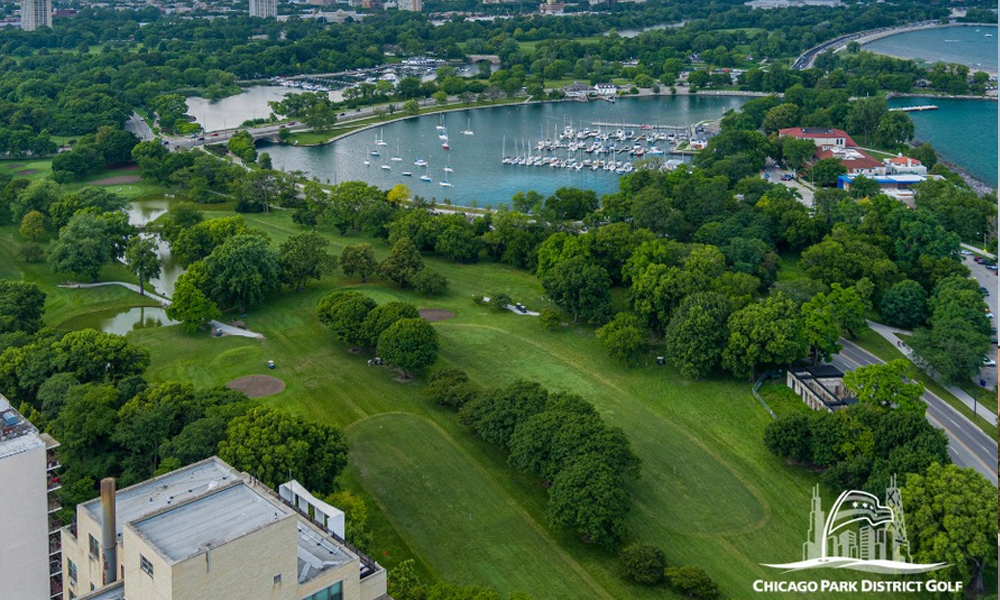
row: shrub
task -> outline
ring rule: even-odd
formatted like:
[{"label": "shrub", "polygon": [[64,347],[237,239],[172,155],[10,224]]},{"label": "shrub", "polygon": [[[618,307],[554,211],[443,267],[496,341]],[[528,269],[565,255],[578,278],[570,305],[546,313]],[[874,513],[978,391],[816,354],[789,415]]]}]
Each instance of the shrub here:
[{"label": "shrub", "polygon": [[720,593],[717,585],[702,568],[695,566],[684,566],[676,568],[667,568],[664,573],[671,587],[676,591],[688,597],[712,600],[719,597]]},{"label": "shrub", "polygon": [[500,312],[507,312],[507,306],[514,304],[511,298],[508,294],[502,293],[497,294],[490,295],[490,304],[493,310]]},{"label": "shrub", "polygon": [[634,582],[646,585],[652,585],[660,583],[663,578],[666,565],[666,559],[661,549],[651,544],[640,542],[636,542],[624,548],[620,554],[620,565],[623,575]]},{"label": "shrub", "polygon": [[557,310],[546,308],[541,310],[539,319],[543,327],[548,331],[552,332],[557,330],[561,323],[561,319]]}]

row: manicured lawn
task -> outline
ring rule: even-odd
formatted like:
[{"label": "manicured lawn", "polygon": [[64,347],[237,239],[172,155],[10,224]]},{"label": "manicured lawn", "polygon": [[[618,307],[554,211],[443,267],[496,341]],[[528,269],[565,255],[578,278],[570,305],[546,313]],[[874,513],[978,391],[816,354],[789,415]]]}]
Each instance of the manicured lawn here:
[{"label": "manicured lawn", "polygon": [[780,378],[767,381],[759,390],[760,394],[778,417],[796,413],[811,413],[812,411],[797,394],[787,387],[784,378]]},{"label": "manicured lawn", "polygon": [[34,159],[29,157],[21,159],[12,159],[0,160],[0,171],[6,172],[12,176],[21,178],[36,179],[47,177],[51,172],[51,159]]},{"label": "manicured lawn", "polygon": [[[574,391],[595,404],[610,424],[624,428],[643,463],[643,477],[629,485],[636,504],[629,520],[633,537],[663,547],[670,563],[702,565],[720,584],[727,597],[746,597],[754,580],[779,576],[758,563],[796,561],[807,530],[809,495],[817,477],[768,454],[760,440],[770,418],[749,393],[750,383],[724,378],[688,382],[668,367],[649,366],[627,369],[607,358],[588,327],[566,325],[554,333],[545,332],[535,318],[491,312],[471,302],[472,295],[505,292],[534,310],[546,307],[538,280],[526,272],[494,264],[458,265],[427,257],[427,265],[451,281],[447,294],[430,300],[377,281],[366,284],[332,275],[301,293],[285,293],[246,315],[247,326],[266,335],[263,341],[184,334],[178,327],[139,330],[129,338],[152,351],[151,381],[188,380],[199,386],[218,385],[243,375],[266,372],[283,378],[287,390],[261,402],[345,428],[352,452],[346,486],[363,491],[377,507],[375,557],[390,566],[409,556],[421,557],[426,571],[445,580],[490,583],[505,591],[528,589],[538,598],[567,597],[659,598],[669,594],[662,588],[639,588],[623,582],[616,573],[617,558],[582,542],[572,533],[550,528],[545,517],[547,493],[540,481],[512,472],[502,452],[480,441],[461,425],[452,411],[434,407],[421,393],[422,381],[398,384],[391,370],[367,367],[368,354],[352,354],[333,339],[313,314],[317,299],[333,289],[356,289],[381,302],[402,298],[419,306],[452,309],[456,318],[436,323],[442,349],[436,367],[457,366],[484,386],[504,385],[522,377],[537,381],[554,391]],[[245,216],[249,223],[268,232],[276,243],[301,230],[285,212]],[[328,234],[334,252],[362,238]],[[277,361],[277,371],[265,371],[268,359]],[[375,242],[380,259],[389,248]]]}]

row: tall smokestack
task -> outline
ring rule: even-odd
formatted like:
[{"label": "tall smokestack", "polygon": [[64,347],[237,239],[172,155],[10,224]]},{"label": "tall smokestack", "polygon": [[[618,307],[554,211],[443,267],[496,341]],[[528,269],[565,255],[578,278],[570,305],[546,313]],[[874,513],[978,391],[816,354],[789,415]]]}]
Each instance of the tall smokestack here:
[{"label": "tall smokestack", "polygon": [[114,478],[103,478],[101,482],[101,497],[102,519],[101,549],[104,568],[103,584],[107,585],[117,580],[118,565],[117,556],[116,497],[116,484]]}]

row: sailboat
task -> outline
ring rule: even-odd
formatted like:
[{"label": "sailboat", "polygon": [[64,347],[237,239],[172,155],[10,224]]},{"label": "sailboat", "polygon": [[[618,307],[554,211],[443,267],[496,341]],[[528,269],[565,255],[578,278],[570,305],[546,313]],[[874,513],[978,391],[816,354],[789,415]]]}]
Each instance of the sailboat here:
[{"label": "sailboat", "polygon": [[366,148],[366,156],[364,160],[363,159],[363,163],[366,167],[369,166],[370,166],[370,160],[368,160],[367,156],[368,152],[368,148]]},{"label": "sailboat", "polygon": [[423,166],[427,166],[427,161],[419,158],[414,161],[414,165],[419,167]]},{"label": "sailboat", "polygon": [[461,132],[464,135],[470,136],[474,135],[474,133],[472,129],[471,131],[471,117],[470,117],[467,122],[467,129]]},{"label": "sailboat", "polygon": [[453,169],[450,166],[446,165],[443,170],[444,170],[445,173],[453,173]]},{"label": "sailboat", "polygon": [[407,177],[412,177],[412,172],[407,171],[403,171],[402,174],[402,176]]},{"label": "sailboat", "polygon": [[420,180],[424,182],[431,182],[432,180],[428,173],[429,167],[427,167],[425,162],[425,174],[420,177]]},{"label": "sailboat", "polygon": [[384,140],[384,131],[380,129],[380,134],[376,135],[376,143],[375,141],[376,146],[386,146],[387,144]]},{"label": "sailboat", "polygon": [[453,187],[451,183],[449,182],[448,181],[446,176],[444,180],[439,182],[439,185],[443,187]]},{"label": "sailboat", "polygon": [[448,140],[446,136],[444,139],[444,141],[442,144],[442,148],[445,150],[450,150],[450,145],[448,144]]},{"label": "sailboat", "polygon": [[388,163],[389,162],[383,162],[381,165],[381,169],[386,170],[392,170],[391,164],[390,166]]},{"label": "sailboat", "polygon": [[397,147],[395,155],[390,159],[394,162],[400,162],[403,160],[399,155],[399,145],[397,142]]}]

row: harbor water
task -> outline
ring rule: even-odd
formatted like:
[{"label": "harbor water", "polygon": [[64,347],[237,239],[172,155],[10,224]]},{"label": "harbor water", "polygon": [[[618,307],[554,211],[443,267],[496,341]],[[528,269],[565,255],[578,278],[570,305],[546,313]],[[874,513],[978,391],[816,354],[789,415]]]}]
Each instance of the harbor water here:
[{"label": "harbor water", "polygon": [[919,30],[899,34],[879,39],[865,45],[864,50],[901,58],[919,59],[928,63],[943,62],[964,64],[974,70],[985,70],[996,74],[998,57],[998,28],[994,26],[956,26]]},{"label": "harbor water", "polygon": [[[748,98],[727,96],[683,95],[618,99],[614,104],[602,101],[516,105],[446,113],[405,120],[363,131],[324,146],[308,147],[262,144],[258,148],[269,153],[276,168],[301,172],[327,183],[361,180],[386,189],[403,182],[417,195],[440,202],[446,198],[458,205],[496,206],[508,202],[516,192],[533,190],[547,196],[564,186],[592,189],[601,194],[617,191],[619,174],[613,171],[502,164],[503,156],[525,155],[529,149],[536,155],[538,140],[557,140],[567,126],[582,130],[603,122],[602,131],[633,130],[635,135],[647,133],[634,125],[690,127],[697,123],[719,119],[726,110],[739,108]],[[570,151],[558,148],[554,153],[565,160]],[[587,155],[578,151],[574,154],[582,161]],[[442,136],[447,136],[448,150],[444,149]],[[661,159],[679,158],[666,153]],[[619,156],[617,161],[636,160]]]}]

